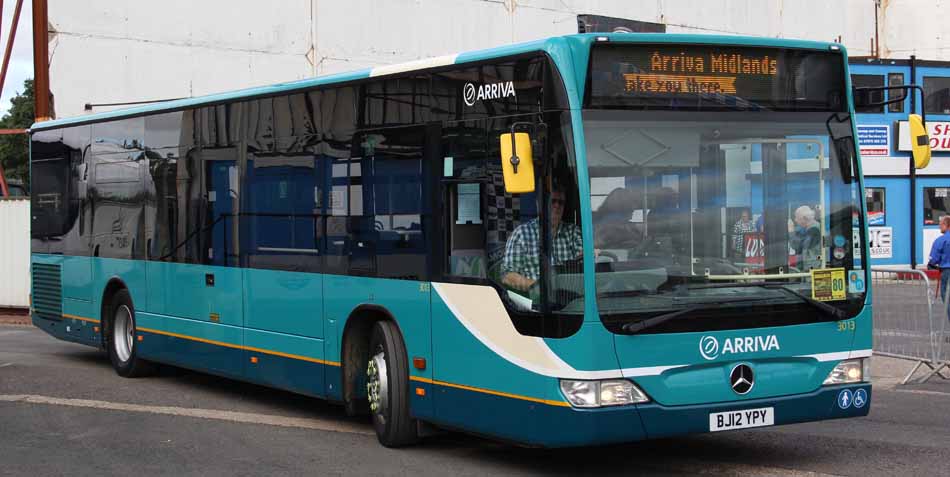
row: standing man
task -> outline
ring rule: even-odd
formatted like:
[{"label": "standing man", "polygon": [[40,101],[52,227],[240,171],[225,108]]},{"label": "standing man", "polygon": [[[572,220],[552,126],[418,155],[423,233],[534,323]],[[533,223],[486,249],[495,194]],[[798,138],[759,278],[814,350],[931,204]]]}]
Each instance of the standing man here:
[{"label": "standing man", "polygon": [[948,281],[950,281],[950,237],[947,233],[950,228],[950,216],[944,216],[940,218],[939,227],[941,235],[933,242],[928,263],[928,268],[940,269],[940,279],[939,284],[941,301],[945,301]]},{"label": "standing man", "polygon": [[742,262],[746,262],[745,249],[745,235],[756,231],[756,224],[751,220],[749,209],[742,209],[739,220],[734,224],[733,231],[733,249],[737,261]]}]

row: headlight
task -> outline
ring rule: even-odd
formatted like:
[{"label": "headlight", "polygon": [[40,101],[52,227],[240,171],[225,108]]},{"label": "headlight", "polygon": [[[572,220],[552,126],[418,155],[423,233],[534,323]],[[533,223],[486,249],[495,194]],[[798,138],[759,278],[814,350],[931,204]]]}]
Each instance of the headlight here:
[{"label": "headlight", "polygon": [[824,381],[823,385],[848,384],[870,381],[870,358],[861,358],[842,361],[835,367]]},{"label": "headlight", "polygon": [[560,386],[563,394],[573,407],[591,408],[648,402],[649,398],[636,385],[629,381],[623,380],[586,381],[572,380],[560,380]]}]

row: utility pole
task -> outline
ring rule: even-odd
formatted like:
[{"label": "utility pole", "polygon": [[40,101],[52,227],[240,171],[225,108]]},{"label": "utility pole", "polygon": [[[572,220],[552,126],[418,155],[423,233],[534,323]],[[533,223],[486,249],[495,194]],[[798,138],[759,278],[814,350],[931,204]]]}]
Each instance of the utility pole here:
[{"label": "utility pole", "polygon": [[37,122],[51,119],[50,108],[48,36],[48,25],[47,0],[32,0],[33,10],[33,39],[35,106],[35,118]]}]

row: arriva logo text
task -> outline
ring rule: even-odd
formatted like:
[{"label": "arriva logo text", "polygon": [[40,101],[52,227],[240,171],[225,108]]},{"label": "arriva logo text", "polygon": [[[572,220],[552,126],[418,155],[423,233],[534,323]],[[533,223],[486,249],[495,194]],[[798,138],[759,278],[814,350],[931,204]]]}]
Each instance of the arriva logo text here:
[{"label": "arriva logo text", "polygon": [[714,360],[721,356],[742,353],[751,353],[777,350],[781,350],[776,335],[768,335],[766,336],[742,337],[728,338],[724,340],[721,346],[717,338],[710,336],[705,336],[701,338],[699,345],[699,349],[702,356],[707,360]]},{"label": "arriva logo text", "polygon": [[502,82],[477,86],[472,83],[467,83],[463,88],[463,100],[467,106],[473,106],[477,101],[486,100],[502,99],[516,96],[515,88],[512,80],[507,82]]}]

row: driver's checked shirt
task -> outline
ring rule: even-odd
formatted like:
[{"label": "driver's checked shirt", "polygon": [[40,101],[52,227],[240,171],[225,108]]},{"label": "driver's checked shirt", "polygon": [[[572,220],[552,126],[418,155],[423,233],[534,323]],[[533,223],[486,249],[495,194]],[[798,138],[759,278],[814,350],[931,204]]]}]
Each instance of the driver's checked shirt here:
[{"label": "driver's checked shirt", "polygon": [[[504,273],[514,272],[532,280],[538,280],[540,272],[540,245],[541,241],[539,219],[534,219],[517,227],[507,242],[502,267]],[[552,265],[560,265],[567,261],[580,257],[583,249],[581,229],[574,224],[560,223],[556,234],[552,239]]]}]

